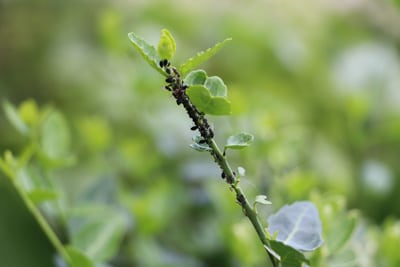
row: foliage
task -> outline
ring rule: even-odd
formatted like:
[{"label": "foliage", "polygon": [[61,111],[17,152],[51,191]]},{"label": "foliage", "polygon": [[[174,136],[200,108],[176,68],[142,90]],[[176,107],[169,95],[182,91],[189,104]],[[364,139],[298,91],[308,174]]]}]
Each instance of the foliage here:
[{"label": "foliage", "polygon": [[[219,166],[222,172],[221,176],[229,185],[232,191],[236,192],[236,201],[241,206],[244,213],[251,222],[270,258],[272,265],[285,267],[294,266],[301,266],[304,262],[309,263],[299,251],[312,251],[320,247],[322,243],[320,222],[318,212],[311,202],[297,202],[289,207],[284,207],[269,219],[269,228],[265,230],[257,216],[256,206],[251,207],[245,194],[239,186],[240,180],[232,170],[226,156],[226,148],[241,149],[249,145],[254,137],[246,132],[228,138],[222,154],[214,140],[214,132],[210,127],[204,114],[217,115],[229,115],[230,107],[223,101],[227,94],[227,88],[222,79],[216,76],[210,77],[202,70],[195,70],[189,73],[188,77],[181,81],[181,75],[176,68],[170,65],[171,54],[175,53],[176,46],[170,33],[164,29],[161,36],[158,47],[163,47],[163,54],[159,53],[161,59],[159,63],[167,75],[165,88],[175,97],[177,105],[182,105],[195,125],[190,130],[198,130],[201,135],[194,138],[195,143],[192,147],[200,151],[208,151]],[[257,196],[254,203],[269,204],[265,197]],[[147,60],[146,49],[141,49],[139,44],[134,44],[135,48],[139,49],[140,54]],[[202,57],[205,61],[213,53],[202,53]],[[167,32],[170,45],[164,45]],[[271,232],[278,232],[277,238],[271,238]],[[144,47],[151,47],[147,43]],[[131,39],[133,43],[137,41]]]},{"label": "foliage", "polygon": [[[393,1],[363,1],[351,6],[348,2],[328,1],[322,5],[317,1],[282,2],[278,5],[269,1],[236,2],[227,8],[226,3],[207,0],[199,2],[129,1],[101,1],[97,3],[64,2],[56,5],[41,1],[33,5],[31,1],[5,1],[0,9],[0,102],[6,100],[22,109],[16,113],[29,128],[41,119],[38,115],[52,106],[62,117],[69,133],[69,148],[61,159],[48,158],[47,153],[36,153],[21,176],[38,184],[45,178],[54,184],[55,190],[44,186],[30,193],[63,244],[70,242],[65,221],[52,208],[54,202],[60,202],[62,207],[78,207],[82,204],[105,204],[122,213],[126,223],[121,245],[106,266],[268,266],[268,260],[251,225],[239,210],[234,198],[218,177],[207,152],[196,153],[187,147],[191,144],[190,122],[184,113],[173,105],[163,89],[158,90],[164,80],[141,61],[126,39],[126,33],[133,30],[156,45],[162,25],[175,34],[178,51],[171,60],[180,64],[194,54],[196,48],[206,48],[227,35],[234,39],[208,61],[194,67],[205,69],[210,77],[217,73],[227,83],[232,117],[211,116],[210,125],[216,129],[216,141],[223,146],[228,137],[242,132],[251,133],[255,138],[248,149],[227,151],[232,166],[241,166],[240,182],[251,203],[259,195],[268,196],[269,205],[254,203],[263,222],[280,207],[302,199],[311,201],[317,206],[322,224],[323,245],[317,251],[305,254],[312,266],[398,266],[398,225],[400,192],[398,154],[400,148],[399,105],[397,91],[399,62],[398,5]],[[34,267],[53,266],[54,252],[47,238],[28,212],[8,178],[0,170],[0,265],[11,267],[27,266]],[[21,133],[7,118],[3,109],[0,113],[0,145],[3,164],[5,150],[12,151],[13,159],[21,159],[32,143],[30,134],[41,136],[43,131]]]}]

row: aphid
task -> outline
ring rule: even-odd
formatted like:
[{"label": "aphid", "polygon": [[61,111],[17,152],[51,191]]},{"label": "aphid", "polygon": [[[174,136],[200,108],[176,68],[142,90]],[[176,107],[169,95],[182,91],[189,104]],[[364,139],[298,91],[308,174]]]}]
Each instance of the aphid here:
[{"label": "aphid", "polygon": [[204,139],[201,140],[197,143],[201,144],[205,144],[207,141]]},{"label": "aphid", "polygon": [[222,179],[225,179],[226,177],[226,175],[224,171],[222,171],[221,176]]},{"label": "aphid", "polygon": [[172,88],[168,85],[164,87],[166,88],[165,89],[169,91],[172,91]]},{"label": "aphid", "polygon": [[174,80],[173,76],[168,76],[165,81],[165,82],[170,83],[174,82]]},{"label": "aphid", "polygon": [[214,133],[212,129],[211,128],[207,129],[209,130],[209,134],[210,138],[213,138],[214,137]]},{"label": "aphid", "polygon": [[190,128],[193,132],[194,131],[198,129],[198,126],[196,125]]},{"label": "aphid", "polygon": [[167,74],[171,74],[171,72],[170,68],[166,68],[165,70]]}]

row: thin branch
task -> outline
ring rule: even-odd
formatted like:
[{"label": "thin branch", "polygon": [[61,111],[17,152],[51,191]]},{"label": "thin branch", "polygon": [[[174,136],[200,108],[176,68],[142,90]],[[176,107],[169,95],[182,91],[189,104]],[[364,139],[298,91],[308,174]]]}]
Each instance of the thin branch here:
[{"label": "thin branch", "polygon": [[[214,137],[214,133],[205,117],[205,114],[199,111],[186,94],[186,90],[188,86],[184,84],[180,74],[176,68],[170,65],[169,61],[165,60],[160,62],[160,67],[164,69],[167,74],[165,90],[171,91],[178,105],[183,105],[188,115],[192,120],[195,126],[190,129],[193,130],[198,130],[202,138],[200,142],[205,143],[211,148],[210,153],[222,171],[221,177],[226,181],[236,194],[237,203],[241,206],[244,213],[248,218],[256,231],[259,238],[263,245],[268,248],[271,248],[270,243],[266,235],[264,228],[257,215],[257,213],[251,206],[245,194],[239,185],[239,182],[226,157],[225,158],[225,153],[221,153],[221,151],[213,138]],[[271,249],[265,249],[273,266],[276,267],[280,264],[278,261],[270,251]]]}]

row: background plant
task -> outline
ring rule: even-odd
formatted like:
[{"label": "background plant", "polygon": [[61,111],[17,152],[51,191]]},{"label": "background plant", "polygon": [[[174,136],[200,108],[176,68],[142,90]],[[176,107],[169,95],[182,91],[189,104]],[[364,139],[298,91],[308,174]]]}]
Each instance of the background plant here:
[{"label": "background plant", "polygon": [[[232,165],[246,167],[247,179],[241,179],[244,188],[252,199],[261,192],[273,200],[273,206],[260,209],[261,217],[273,213],[276,208],[300,199],[308,199],[317,204],[323,224],[325,244],[318,253],[319,265],[376,266],[397,266],[398,228],[398,106],[395,90],[398,76],[398,10],[394,1],[362,1],[350,6],[332,0],[323,5],[315,1],[285,2],[236,2],[227,8],[227,2],[203,1],[195,6],[182,1],[113,2],[101,1],[94,5],[71,2],[59,4],[25,1],[2,1],[0,13],[0,97],[18,106],[26,99],[33,98],[41,109],[49,102],[63,115],[72,140],[68,148],[75,159],[74,165],[53,168],[50,177],[64,181],[63,186],[68,186],[68,201],[76,201],[91,183],[108,184],[110,194],[127,208],[125,218],[131,218],[123,244],[113,262],[114,266],[158,266],[158,260],[173,266],[258,266],[265,261],[265,254],[231,197],[229,190],[221,191],[221,181],[214,178],[217,170],[202,153],[194,154],[180,140],[192,140],[187,128],[190,122],[158,89],[163,79],[154,77],[153,70],[140,62],[139,56],[127,43],[125,34],[133,29],[152,43],[156,43],[162,26],[171,29],[177,39],[180,53],[176,57],[176,62],[182,62],[198,48],[204,48],[226,36],[231,36],[235,41],[203,66],[209,74],[217,74],[229,82],[229,98],[232,102],[233,116],[228,121],[216,119],[218,143],[234,132],[245,131],[257,136],[251,148],[231,154]],[[0,180],[1,234],[0,257],[4,266],[51,266],[52,247],[26,211],[3,175]],[[15,130],[2,112],[0,118],[0,146],[2,151],[11,150],[16,158],[29,141]],[[336,219],[348,221],[348,242],[338,242],[334,253],[328,250],[327,240],[338,237]],[[171,218],[184,218],[182,225]],[[360,213],[347,212],[356,208]]]}]

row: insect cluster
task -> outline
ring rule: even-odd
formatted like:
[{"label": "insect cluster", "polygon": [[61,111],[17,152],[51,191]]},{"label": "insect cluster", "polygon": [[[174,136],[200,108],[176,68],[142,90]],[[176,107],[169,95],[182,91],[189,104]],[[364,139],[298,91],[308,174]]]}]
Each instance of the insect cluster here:
[{"label": "insect cluster", "polygon": [[[159,66],[166,72],[167,76],[165,80],[166,84],[165,89],[171,92],[173,96],[176,100],[177,105],[183,105],[187,113],[192,120],[194,124],[190,129],[193,131],[198,130],[202,138],[197,142],[200,144],[207,144],[208,146],[212,146],[212,140],[214,136],[214,133],[203,112],[200,112],[196,107],[190,100],[186,93],[186,89],[189,87],[183,81],[179,72],[175,67],[171,66],[170,62],[166,59],[159,61]],[[221,177],[227,181],[230,185],[234,182],[235,178],[222,172]],[[217,154],[212,151],[210,151],[218,165],[223,161],[218,157],[222,157],[222,155]]]}]

